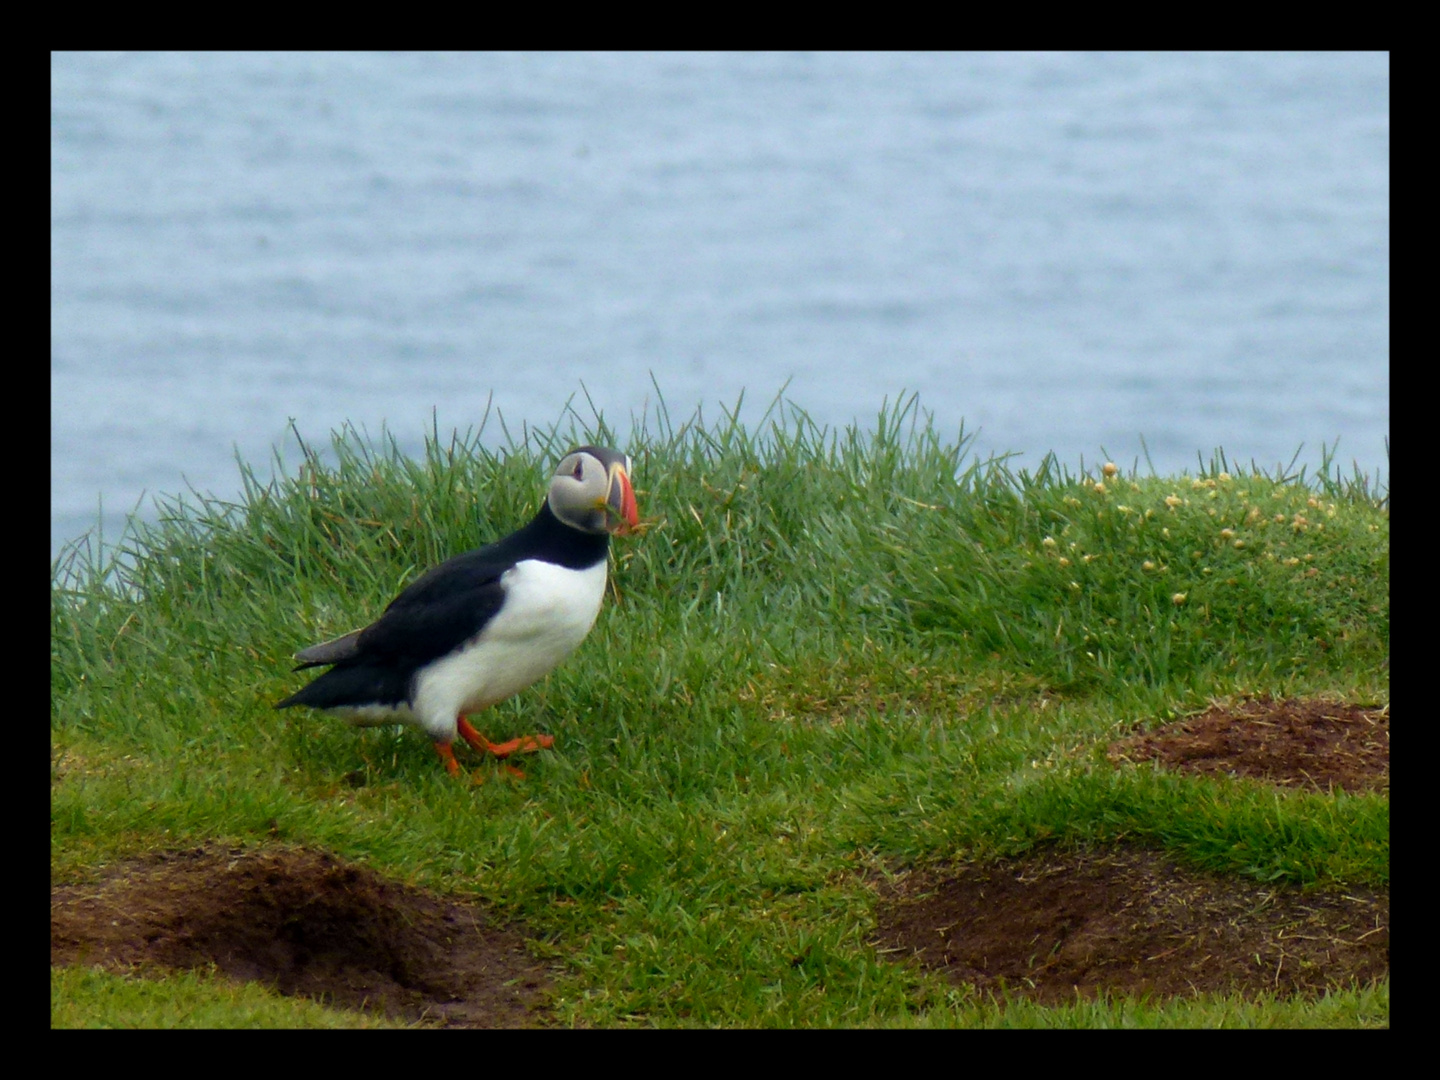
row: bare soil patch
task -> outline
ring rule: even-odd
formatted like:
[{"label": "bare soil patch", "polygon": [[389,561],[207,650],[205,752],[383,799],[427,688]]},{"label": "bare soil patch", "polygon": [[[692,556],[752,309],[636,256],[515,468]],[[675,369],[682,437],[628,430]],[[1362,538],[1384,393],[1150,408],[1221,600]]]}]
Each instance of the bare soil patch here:
[{"label": "bare soil patch", "polygon": [[1370,707],[1312,700],[1260,698],[1231,707],[1214,707],[1156,730],[1112,743],[1108,754],[1113,761],[1156,761],[1175,770],[1251,777],[1279,785],[1357,791],[1389,788],[1389,707]]},{"label": "bare soil patch", "polygon": [[1103,992],[1121,996],[1267,992],[1279,996],[1318,993],[1329,987],[1367,982],[1389,975],[1389,895],[1368,890],[1308,891],[1275,888],[1240,879],[1196,874],[1150,851],[1119,850],[1106,852],[1074,852],[910,874],[880,904],[877,945],[943,972],[956,982],[1055,1003]]},{"label": "bare soil patch", "polygon": [[517,930],[496,925],[482,907],[385,879],[362,866],[346,863],[324,852],[278,848],[203,848],[158,854],[115,867],[98,882],[52,887],[52,965],[89,964],[116,970],[215,968],[233,978],[266,982],[286,995],[303,995],[344,1007],[374,1009],[395,1017],[447,1026],[516,1027],[543,1024],[547,976],[542,964],[529,955]]},{"label": "bare soil patch", "polygon": [[[1184,995],[1205,992],[1308,994],[1389,975],[1389,893],[1369,890],[1302,891],[1185,870],[1154,852],[1123,850],[1076,852],[917,872],[889,891],[879,907],[878,944],[962,982],[1054,1002],[1102,992],[1120,995]],[[1389,789],[1389,709],[1311,700],[1262,698],[1205,712],[1110,745],[1111,761],[1157,761],[1174,770],[1250,777],[1283,786],[1352,791]]]}]

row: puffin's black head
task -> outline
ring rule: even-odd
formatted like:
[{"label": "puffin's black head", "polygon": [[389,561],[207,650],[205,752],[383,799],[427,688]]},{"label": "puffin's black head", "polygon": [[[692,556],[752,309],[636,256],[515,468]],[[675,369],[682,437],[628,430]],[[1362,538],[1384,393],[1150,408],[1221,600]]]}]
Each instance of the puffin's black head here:
[{"label": "puffin's black head", "polygon": [[558,464],[547,497],[551,511],[560,521],[582,531],[593,533],[613,532],[624,536],[638,526],[638,508],[629,476],[631,462],[628,456],[611,449],[585,446],[570,451]]}]

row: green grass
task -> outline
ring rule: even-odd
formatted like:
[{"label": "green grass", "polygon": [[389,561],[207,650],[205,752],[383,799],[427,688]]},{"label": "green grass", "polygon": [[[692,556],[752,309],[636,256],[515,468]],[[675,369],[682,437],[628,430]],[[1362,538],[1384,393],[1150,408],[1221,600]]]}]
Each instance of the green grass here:
[{"label": "green grass", "polygon": [[[1388,494],[1326,462],[1315,475],[1242,470],[1218,455],[1193,476],[1163,477],[967,460],[964,435],[947,441],[909,399],[883,409],[871,431],[826,431],[783,402],[756,424],[642,416],[628,445],[648,533],[614,544],[613,592],[587,643],[547,681],[492,710],[481,729],[493,740],[540,729],[557,735],[556,751],[525,759],[528,780],[512,784],[486,762],[481,786],[451,780],[418,733],[356,729],[312,711],[269,708],[303,680],[289,671],[294,650],[370,621],[402,585],[442,558],[505,534],[533,514],[552,462],[571,443],[616,441],[602,420],[530,431],[491,450],[479,432],[429,442],[420,460],[344,431],[265,484],[243,463],[244,496],[235,504],[192,493],[103,553],[82,544],[52,566],[52,876],[70,880],[119,857],[206,840],[308,843],[438,889],[478,895],[531,925],[566,972],[557,996],[560,1021],[593,1025],[1214,1026],[1362,1025],[1388,1022],[1388,986],[1335,994],[1319,1002],[1104,1003],[1053,1009],[967,997],[937,979],[879,960],[869,945],[876,875],[906,863],[1121,839],[1166,850],[1188,865],[1267,881],[1388,885],[1388,796],[1312,795],[1110,765],[1102,751],[1119,730],[1201,709],[1213,698],[1321,693],[1388,702]],[[182,976],[152,983],[59,972],[51,978],[53,1023],[170,1026],[192,1011],[218,1026],[329,1023],[335,1014]]]},{"label": "green grass", "polygon": [[380,1017],[351,1011],[330,1009],[305,999],[282,997],[254,983],[240,984],[204,973],[184,972],[157,978],[138,978],[78,967],[51,969],[52,1027],[77,1028],[368,1028],[399,1026]]}]

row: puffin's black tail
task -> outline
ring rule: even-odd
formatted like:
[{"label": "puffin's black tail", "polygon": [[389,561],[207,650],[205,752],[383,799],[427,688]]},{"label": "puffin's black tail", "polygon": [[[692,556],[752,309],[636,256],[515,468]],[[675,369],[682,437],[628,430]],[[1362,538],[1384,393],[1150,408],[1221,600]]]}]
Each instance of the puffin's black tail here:
[{"label": "puffin's black tail", "polygon": [[394,706],[409,700],[409,674],[377,667],[357,665],[335,667],[321,675],[308,685],[272,706],[277,709],[301,705],[319,709],[383,705]]}]

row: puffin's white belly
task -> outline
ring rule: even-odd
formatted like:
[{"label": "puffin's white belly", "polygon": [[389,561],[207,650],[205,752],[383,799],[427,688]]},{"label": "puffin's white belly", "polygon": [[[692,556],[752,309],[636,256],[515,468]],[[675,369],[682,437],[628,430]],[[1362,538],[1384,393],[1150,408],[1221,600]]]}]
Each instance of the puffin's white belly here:
[{"label": "puffin's white belly", "polygon": [[413,696],[414,721],[437,739],[454,740],[457,715],[473,712],[514,695],[550,672],[584,640],[598,615],[606,584],[607,560],[585,570],[572,570],[536,560],[522,560],[500,578],[506,594],[502,608],[475,639],[420,672]]}]

